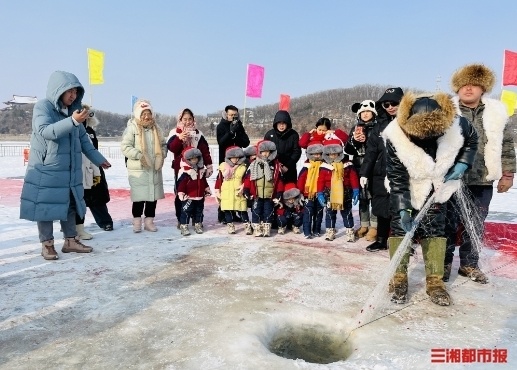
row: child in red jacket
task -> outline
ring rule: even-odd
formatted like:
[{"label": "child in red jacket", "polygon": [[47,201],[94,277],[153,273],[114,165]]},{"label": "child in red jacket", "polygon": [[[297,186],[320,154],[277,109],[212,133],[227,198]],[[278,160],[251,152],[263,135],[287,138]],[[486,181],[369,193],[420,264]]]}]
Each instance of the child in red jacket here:
[{"label": "child in red jacket", "polygon": [[278,234],[285,234],[287,227],[291,226],[294,234],[300,234],[300,229],[303,222],[303,214],[304,208],[303,203],[303,197],[300,191],[293,182],[285,185],[282,197],[282,202],[277,210]]},{"label": "child in red jacket", "polygon": [[262,140],[257,145],[257,155],[254,161],[250,163],[244,182],[244,194],[247,199],[253,199],[252,214],[252,226],[256,237],[261,236],[270,237],[271,224],[274,216],[274,206],[280,203],[284,185],[281,179],[281,165],[276,157],[277,153],[275,143],[268,140]]},{"label": "child in red jacket", "polygon": [[323,217],[323,210],[326,204],[318,202],[317,198],[318,188],[318,181],[320,170],[322,163],[323,145],[320,143],[311,143],[306,149],[307,160],[303,165],[298,176],[297,187],[302,193],[306,201],[304,208],[303,223],[304,238],[309,239],[315,236],[320,236],[321,232],[321,225]]},{"label": "child in red jacket", "polygon": [[345,229],[345,237],[347,242],[355,242],[354,227],[354,222],[352,212],[352,199],[355,206],[359,199],[359,182],[357,173],[351,161],[348,160],[343,162],[344,154],[342,143],[338,140],[328,140],[323,143],[323,157],[325,164],[320,167],[320,171],[318,187],[318,200],[327,204],[326,217],[326,229],[325,240],[331,241],[335,239],[336,229],[337,211],[341,212]]},{"label": "child in red jacket", "polygon": [[211,195],[209,186],[206,179],[206,173],[207,169],[204,165],[201,151],[197,148],[192,147],[188,147],[183,150],[178,176],[177,187],[178,198],[181,202],[180,227],[181,233],[184,237],[190,235],[188,225],[191,217],[194,221],[195,232],[199,234],[203,232],[203,224],[202,226],[205,197]]}]

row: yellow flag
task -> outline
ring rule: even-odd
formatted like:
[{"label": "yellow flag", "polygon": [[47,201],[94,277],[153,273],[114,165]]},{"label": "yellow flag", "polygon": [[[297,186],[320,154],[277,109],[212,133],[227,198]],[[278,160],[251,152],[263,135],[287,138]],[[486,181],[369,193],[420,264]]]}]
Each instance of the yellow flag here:
[{"label": "yellow flag", "polygon": [[506,106],[508,115],[511,116],[515,113],[515,109],[517,104],[517,93],[512,91],[506,90],[502,90],[501,99],[501,100]]},{"label": "yellow flag", "polygon": [[104,52],[99,51],[87,48],[88,59],[89,81],[90,85],[100,84],[104,83],[103,75],[104,59]]}]

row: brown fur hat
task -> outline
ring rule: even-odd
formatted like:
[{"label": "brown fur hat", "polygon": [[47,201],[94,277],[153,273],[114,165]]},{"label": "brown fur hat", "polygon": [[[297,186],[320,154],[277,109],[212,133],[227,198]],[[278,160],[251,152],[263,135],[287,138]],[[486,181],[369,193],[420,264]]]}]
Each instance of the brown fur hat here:
[{"label": "brown fur hat", "polygon": [[418,96],[410,92],[405,94],[401,101],[397,114],[397,121],[402,130],[410,136],[422,139],[441,136],[445,131],[451,127],[456,113],[455,107],[451,98],[446,93],[427,94]]},{"label": "brown fur hat", "polygon": [[456,94],[462,86],[469,85],[476,85],[482,87],[485,93],[490,93],[495,83],[496,79],[495,75],[493,71],[487,67],[481,64],[470,64],[472,65],[467,65],[457,70],[453,75],[451,79],[451,87]]}]

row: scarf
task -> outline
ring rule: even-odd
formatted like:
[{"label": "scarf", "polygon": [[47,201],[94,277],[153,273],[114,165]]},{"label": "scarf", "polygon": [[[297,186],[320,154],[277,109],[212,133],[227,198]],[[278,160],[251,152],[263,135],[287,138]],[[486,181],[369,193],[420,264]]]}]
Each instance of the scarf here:
[{"label": "scarf", "polygon": [[330,209],[335,210],[343,210],[344,194],[344,187],[343,183],[344,173],[344,166],[342,162],[334,162],[332,164],[333,168],[331,180],[330,203]]},{"label": "scarf", "polygon": [[149,164],[153,163],[153,161],[150,160],[146,145],[146,141],[144,137],[144,129],[151,129],[153,134],[154,149],[153,147],[154,155],[154,168],[157,171],[161,169],[163,165],[164,160],[161,148],[159,134],[153,119],[150,123],[144,124],[140,119],[136,119],[137,127],[139,132],[140,144],[141,150],[144,156],[147,163]]},{"label": "scarf", "polygon": [[268,161],[258,157],[250,164],[249,171],[250,169],[250,180],[256,180],[265,177],[265,180],[269,182],[273,180],[273,174],[269,165]]},{"label": "scarf", "polygon": [[305,191],[308,195],[308,199],[313,200],[317,192],[317,184],[319,172],[319,169],[323,161],[309,161],[310,165],[308,171],[307,178],[305,184]]},{"label": "scarf", "polygon": [[185,109],[183,109],[178,115],[176,133],[185,132],[188,134],[187,136],[183,142],[183,146],[184,148],[190,146],[197,147],[197,141],[195,146],[194,144],[193,146],[194,137],[197,129],[195,119],[193,116],[194,120],[186,124],[184,124],[181,120],[183,115],[185,111]]},{"label": "scarf", "polygon": [[224,181],[225,180],[229,180],[233,178],[236,170],[239,166],[240,165],[233,165],[233,166],[225,162],[223,162],[223,168],[222,173]]},{"label": "scarf", "polygon": [[323,142],[325,139],[325,135],[327,134],[318,134],[318,132],[316,131],[311,134],[310,141],[309,143],[318,142]]}]

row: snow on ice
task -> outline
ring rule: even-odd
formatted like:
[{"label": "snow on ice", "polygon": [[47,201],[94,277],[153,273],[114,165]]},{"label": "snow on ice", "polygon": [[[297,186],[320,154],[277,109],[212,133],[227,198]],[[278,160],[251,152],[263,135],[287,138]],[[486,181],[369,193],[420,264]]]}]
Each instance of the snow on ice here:
[{"label": "snow on ice", "polygon": [[[182,237],[176,227],[173,202],[173,179],[169,157],[164,169],[167,198],[158,202],[156,221],[159,231],[133,234],[127,178],[123,158],[110,159],[113,167],[106,172],[112,199],[108,206],[115,221],[115,230],[107,233],[96,226],[89,212],[84,226],[95,238],[84,243],[94,248],[93,254],[61,254],[62,233],[55,222],[56,248],[61,258],[57,261],[43,261],[35,223],[19,219],[19,197],[25,169],[21,157],[1,157],[0,174],[0,369],[106,369],[110,368],[203,369],[433,369],[432,354],[441,349],[463,353],[473,349],[480,357],[470,362],[446,362],[447,369],[472,368],[484,369],[515,368],[517,361],[517,211],[517,188],[512,188],[508,194],[495,194],[488,219],[486,248],[483,253],[483,266],[490,279],[489,285],[480,285],[456,274],[459,262],[456,255],[448,288],[453,299],[451,307],[439,307],[426,299],[423,261],[419,249],[410,266],[409,305],[386,304],[372,322],[358,328],[355,319],[389,263],[388,252],[370,253],[364,250],[368,242],[344,243],[342,222],[336,241],[329,242],[319,238],[308,240],[290,233],[264,238],[245,237],[242,224],[237,224],[237,235],[227,235],[225,226],[216,222],[216,201],[210,198],[205,209],[205,233]],[[485,351],[506,350],[506,363],[495,363],[503,357],[487,359]],[[277,356],[281,353],[303,351],[308,361]]]}]

